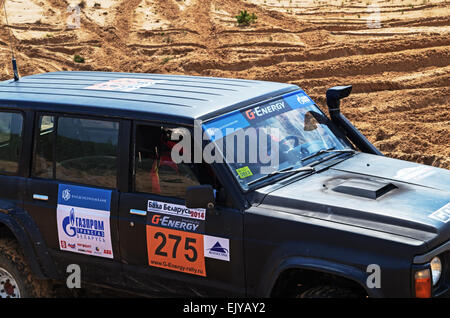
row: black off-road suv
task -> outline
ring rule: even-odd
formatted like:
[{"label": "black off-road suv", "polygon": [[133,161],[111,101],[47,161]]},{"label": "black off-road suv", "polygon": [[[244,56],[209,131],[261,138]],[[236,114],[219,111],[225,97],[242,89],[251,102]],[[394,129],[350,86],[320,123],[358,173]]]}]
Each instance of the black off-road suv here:
[{"label": "black off-road suv", "polygon": [[79,265],[81,281],[153,296],[320,297],[430,297],[448,295],[450,280],[450,171],[384,157],[340,112],[340,100],[350,94],[351,86],[330,88],[327,92],[329,118],[298,86],[271,82],[184,76],[89,72],[56,72],[0,82],[0,297],[18,297],[47,296],[48,279],[66,281],[68,265]]}]

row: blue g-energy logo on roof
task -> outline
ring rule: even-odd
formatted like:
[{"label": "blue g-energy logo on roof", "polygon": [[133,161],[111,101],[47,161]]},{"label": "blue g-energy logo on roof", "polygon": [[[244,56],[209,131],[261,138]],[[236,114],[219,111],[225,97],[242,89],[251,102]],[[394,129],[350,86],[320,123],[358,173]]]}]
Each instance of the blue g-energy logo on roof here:
[{"label": "blue g-energy logo on roof", "polygon": [[277,100],[248,109],[235,111],[229,114],[220,117],[204,124],[203,127],[210,137],[212,141],[216,140],[214,130],[220,130],[222,138],[228,135],[227,130],[230,132],[249,127],[274,116],[280,115],[299,108],[315,105],[310,97],[303,91],[296,91],[298,92],[288,94]]}]

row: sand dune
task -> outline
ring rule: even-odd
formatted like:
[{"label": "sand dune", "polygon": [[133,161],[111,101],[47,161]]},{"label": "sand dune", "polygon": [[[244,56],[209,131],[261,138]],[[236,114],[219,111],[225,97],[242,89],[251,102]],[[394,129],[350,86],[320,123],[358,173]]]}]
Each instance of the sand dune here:
[{"label": "sand dune", "polygon": [[[343,112],[373,143],[389,156],[450,169],[450,0],[395,0],[383,1],[329,0],[129,0],[89,0],[85,1],[41,0],[7,0],[6,5],[13,34],[21,75],[60,70],[93,70],[187,74],[268,80],[295,83],[305,89],[324,109],[326,88],[347,83],[354,86],[353,93],[343,104]],[[12,75],[9,58],[7,29],[2,26],[0,33],[0,79],[10,79]],[[243,8],[257,15],[257,23],[247,27],[237,27],[235,17]],[[75,63],[73,58],[77,53],[87,60],[84,64]]]}]

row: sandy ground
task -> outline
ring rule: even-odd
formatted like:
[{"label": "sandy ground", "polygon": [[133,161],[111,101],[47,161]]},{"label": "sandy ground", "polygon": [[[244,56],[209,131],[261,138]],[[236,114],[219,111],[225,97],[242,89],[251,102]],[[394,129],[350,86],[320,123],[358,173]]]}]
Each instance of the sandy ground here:
[{"label": "sandy ground", "polygon": [[[389,156],[446,168],[450,168],[450,71],[450,0],[387,0],[383,1],[333,0],[72,0],[6,0],[21,75],[60,70],[91,70],[168,73],[215,76],[278,81],[298,84],[312,96],[324,108],[326,88],[336,85],[353,84],[353,94],[343,104],[343,113],[383,152]],[[2,25],[0,36],[0,79],[12,78],[9,60],[7,29]],[[247,27],[237,27],[235,16],[244,9],[257,15],[257,23]],[[85,64],[74,63],[74,54],[82,55],[86,60]]]},{"label": "sandy ground", "polygon": [[[383,152],[389,156],[450,169],[450,0],[388,0],[384,1],[348,0],[153,0],[7,0],[6,4],[21,75],[63,70],[92,70],[201,75],[277,81],[297,84],[313,97],[320,106],[325,109],[325,92],[329,86],[353,84],[353,94],[342,103],[343,113]],[[12,78],[8,45],[8,32],[4,25],[4,15],[1,11],[0,46],[0,80]],[[257,23],[247,27],[237,27],[235,16],[244,9],[257,15]],[[81,296],[119,296],[94,288],[94,292],[83,290]],[[82,55],[86,61],[82,64],[74,62],[74,54]],[[59,294],[64,295],[67,291],[62,286]]]}]

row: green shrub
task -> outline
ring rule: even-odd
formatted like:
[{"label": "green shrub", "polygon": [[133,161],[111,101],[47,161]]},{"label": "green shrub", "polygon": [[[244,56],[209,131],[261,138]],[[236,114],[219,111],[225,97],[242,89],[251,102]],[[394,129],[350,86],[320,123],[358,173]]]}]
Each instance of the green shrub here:
[{"label": "green shrub", "polygon": [[256,13],[249,14],[246,10],[240,11],[240,14],[235,17],[237,21],[238,25],[247,26],[251,24],[252,23],[256,22],[257,18],[258,17],[254,14]]},{"label": "green shrub", "polygon": [[173,58],[169,57],[165,57],[162,61],[161,64],[165,64],[171,60]]},{"label": "green shrub", "polygon": [[85,60],[82,56],[78,55],[75,55],[74,58],[74,62],[79,63],[84,63],[85,61]]}]

